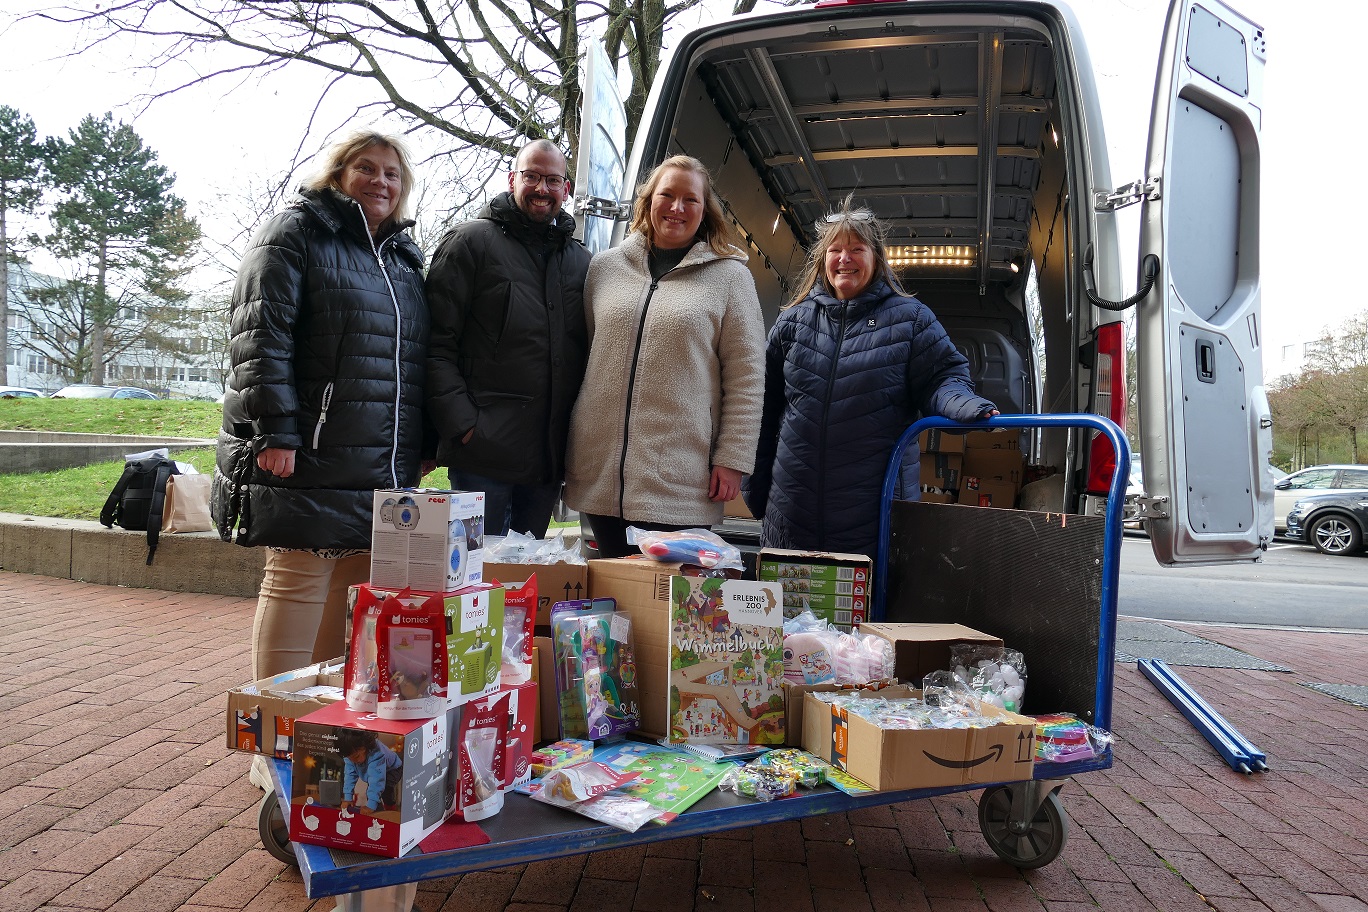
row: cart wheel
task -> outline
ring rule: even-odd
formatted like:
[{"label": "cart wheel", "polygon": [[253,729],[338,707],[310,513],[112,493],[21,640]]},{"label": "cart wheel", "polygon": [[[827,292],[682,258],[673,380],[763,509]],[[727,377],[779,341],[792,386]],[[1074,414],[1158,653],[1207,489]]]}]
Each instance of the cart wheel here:
[{"label": "cart wheel", "polygon": [[1003,860],[1020,869],[1034,869],[1050,863],[1062,852],[1068,837],[1068,817],[1057,794],[1053,791],[1047,794],[1030,822],[1014,823],[1011,818],[1013,792],[1010,786],[996,786],[984,790],[979,801],[979,819],[981,830],[990,848]]},{"label": "cart wheel", "polygon": [[266,793],[259,806],[258,821],[259,834],[263,847],[275,858],[291,866],[298,866],[298,861],[288,834],[288,825],[281,811],[276,791],[272,790]]}]

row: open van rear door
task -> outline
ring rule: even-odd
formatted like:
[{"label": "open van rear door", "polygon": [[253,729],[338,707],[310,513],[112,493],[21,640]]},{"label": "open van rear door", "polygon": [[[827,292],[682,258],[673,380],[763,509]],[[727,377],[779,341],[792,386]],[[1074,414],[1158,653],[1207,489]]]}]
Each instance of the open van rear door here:
[{"label": "open van rear door", "polygon": [[592,254],[611,247],[616,219],[629,217],[630,208],[621,204],[626,166],[626,125],[625,106],[621,100],[614,71],[601,42],[592,41],[587,52],[580,127],[580,140],[576,155],[574,213],[577,220],[577,234]]},{"label": "open van rear door", "polygon": [[1155,289],[1140,303],[1137,316],[1139,421],[1149,532],[1156,557],[1162,565],[1257,559],[1272,537],[1271,416],[1263,383],[1259,266],[1259,209],[1260,139],[1265,48],[1263,30],[1218,0],[1174,0],[1168,12],[1156,85],[1146,166],[1146,196],[1141,215],[1140,254],[1158,256],[1160,267]]}]

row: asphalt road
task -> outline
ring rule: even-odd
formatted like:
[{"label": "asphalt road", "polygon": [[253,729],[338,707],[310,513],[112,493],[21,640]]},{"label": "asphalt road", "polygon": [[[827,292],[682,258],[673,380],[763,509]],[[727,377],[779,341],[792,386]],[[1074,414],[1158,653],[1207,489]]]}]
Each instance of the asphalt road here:
[{"label": "asphalt road", "polygon": [[1147,538],[1129,535],[1123,541],[1118,608],[1120,615],[1165,620],[1339,629],[1368,629],[1368,554],[1340,557],[1325,556],[1310,547],[1277,541],[1261,562],[1207,567],[1164,568],[1155,561]]}]

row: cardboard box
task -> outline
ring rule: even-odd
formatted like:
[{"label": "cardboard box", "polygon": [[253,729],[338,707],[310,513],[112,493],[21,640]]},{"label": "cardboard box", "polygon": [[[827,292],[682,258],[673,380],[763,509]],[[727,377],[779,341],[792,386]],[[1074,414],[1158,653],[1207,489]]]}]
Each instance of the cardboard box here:
[{"label": "cardboard box", "polygon": [[963,471],[964,457],[957,454],[926,453],[921,456],[919,481],[921,485],[947,490],[958,489]]},{"label": "cardboard box", "polygon": [[[392,857],[404,854],[444,822],[449,796],[448,772],[451,760],[448,713],[426,720],[386,720],[349,711],[343,703],[335,703],[297,720],[288,830],[292,841]],[[398,767],[383,776],[378,796],[365,773],[373,758],[382,773],[386,757],[397,757]],[[363,759],[356,759],[359,750],[367,751]]]},{"label": "cardboard box", "polygon": [[963,460],[962,478],[974,476],[986,481],[1009,483],[1019,488],[1023,477],[1023,464],[1020,451],[1003,449],[969,450]]},{"label": "cardboard box", "polygon": [[481,581],[484,543],[484,494],[480,492],[460,492],[418,488],[378,490],[374,492],[370,583],[376,587],[394,589],[410,588],[427,593],[451,592]]},{"label": "cardboard box", "polygon": [[938,490],[929,490],[923,489],[920,494],[920,501],[928,503],[952,504],[956,502],[958,495],[954,493]]},{"label": "cardboard box", "polygon": [[532,744],[536,745],[542,743],[541,726],[542,713],[541,702],[540,648],[534,645],[533,650],[533,659],[531,675],[531,683],[535,686],[534,694],[532,722]]},{"label": "cardboard box", "polygon": [[926,674],[934,671],[951,669],[951,646],[960,643],[991,646],[1003,646],[1003,640],[960,624],[949,623],[867,623],[861,626],[861,632],[878,636],[892,643],[894,650],[894,674],[897,679],[919,686]]},{"label": "cardboard box", "polygon": [[797,616],[805,608],[848,632],[864,620],[872,591],[872,561],[868,556],[857,554],[811,552],[785,549],[762,549],[759,556],[758,573],[760,581],[778,581],[785,592],[785,613],[787,617]]},{"label": "cardboard box", "polygon": [[828,692],[842,690],[872,690],[881,688],[884,684],[862,686],[837,684],[833,682],[818,684],[798,684],[784,681],[786,738],[784,743],[788,746],[803,747],[803,715],[806,693]]},{"label": "cardboard box", "polygon": [[[985,728],[907,730],[880,729],[870,721],[819,700],[811,693],[805,695],[803,747],[879,791],[942,787],[1025,780],[1033,776],[1035,720],[980,702],[980,712],[1000,721]],[[881,697],[920,696],[920,690],[898,686],[868,693]]]},{"label": "cardboard box", "polygon": [[1015,504],[1017,489],[1015,485],[1006,482],[986,480],[971,476],[966,476],[963,486],[959,492],[956,500],[958,504],[984,507],[1013,508]]},{"label": "cardboard box", "polygon": [[739,495],[724,504],[724,516],[736,518],[752,519],[754,518],[742,497]]},{"label": "cardboard box", "polygon": [[962,433],[950,432],[943,429],[929,429],[920,434],[918,440],[921,453],[963,454],[966,448],[966,435]]},{"label": "cardboard box", "polygon": [[538,718],[539,728],[536,740],[537,744],[560,739],[560,732],[558,699],[555,682],[553,643],[550,637],[537,635],[534,639],[534,650],[536,657],[534,675],[538,683]]},{"label": "cardboard box", "polygon": [[591,560],[589,564],[589,586],[597,598],[614,598],[619,610],[629,614],[632,621],[633,643],[638,675],[638,694],[641,705],[640,733],[657,738],[668,735],[669,707],[668,671],[670,663],[671,626],[669,615],[671,578],[679,574],[680,564],[641,557]]},{"label": "cardboard box", "polygon": [[538,602],[536,622],[538,626],[547,627],[550,623],[550,609],[555,602],[589,598],[587,565],[566,563],[544,564],[484,563],[483,577],[486,582],[521,583],[534,574],[537,578]]},{"label": "cardboard box", "polygon": [[297,719],[342,699],[342,676],[332,664],[320,663],[248,684],[229,691],[227,711],[227,745],[229,749],[289,759],[293,748],[294,725]]},{"label": "cardboard box", "polygon": [[964,435],[966,450],[983,449],[999,449],[1020,451],[1021,434],[1020,430],[996,430],[970,431]]}]

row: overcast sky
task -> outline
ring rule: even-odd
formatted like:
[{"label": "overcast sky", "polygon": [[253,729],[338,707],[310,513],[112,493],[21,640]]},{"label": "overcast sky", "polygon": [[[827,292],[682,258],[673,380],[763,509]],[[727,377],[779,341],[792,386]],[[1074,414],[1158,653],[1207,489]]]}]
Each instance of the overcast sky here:
[{"label": "overcast sky", "polygon": [[[1346,186],[1354,179],[1348,158],[1357,145],[1346,136],[1351,127],[1341,113],[1357,94],[1350,79],[1356,55],[1331,49],[1325,32],[1330,25],[1341,36],[1368,32],[1368,3],[1325,0],[1234,0],[1233,5],[1266,28],[1268,49],[1263,140],[1262,227],[1262,276],[1266,374],[1278,373],[1284,345],[1299,345],[1365,308],[1363,280],[1340,269],[1356,262]],[[117,118],[129,121],[177,178],[177,191],[202,218],[215,197],[279,172],[293,156],[321,80],[304,65],[289,69],[290,77],[240,85],[230,93],[226,82],[173,95],[140,114],[127,103],[148,88],[146,78],[129,69],[146,52],[128,42],[72,60],[60,57],[74,42],[69,30],[21,24],[0,32],[0,101],[33,117],[41,135],[64,134],[85,115],[113,110]],[[1097,71],[1115,185],[1141,177],[1149,108],[1167,0],[1073,0]],[[37,5],[31,0],[0,0],[0,26]],[[706,0],[711,11],[730,9],[730,0]],[[1122,265],[1125,282],[1134,283],[1135,267]],[[713,14],[698,10],[688,24]],[[1123,264],[1134,253],[1123,249]]]}]

